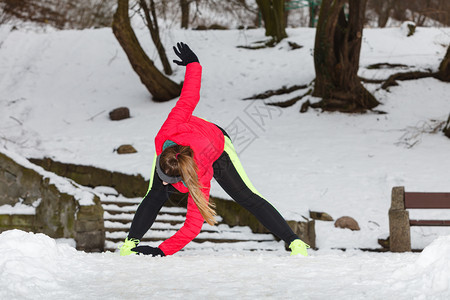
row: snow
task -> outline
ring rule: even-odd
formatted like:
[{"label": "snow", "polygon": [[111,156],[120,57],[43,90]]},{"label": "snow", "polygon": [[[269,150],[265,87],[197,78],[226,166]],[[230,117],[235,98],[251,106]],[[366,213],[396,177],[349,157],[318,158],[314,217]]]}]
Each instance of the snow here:
[{"label": "snow", "polygon": [[169,257],[147,257],[135,256],[121,257],[113,253],[89,254],[77,251],[65,243],[60,243],[42,234],[27,233],[19,230],[12,230],[0,234],[0,299],[62,299],[122,299],[132,297],[138,299],[201,299],[205,298],[222,299],[333,299],[337,298],[370,299],[448,299],[450,279],[450,236],[440,237],[421,253],[373,253],[354,251],[311,251],[309,257],[289,256],[284,253],[259,252],[245,253],[234,252],[198,253],[192,251]]},{"label": "snow", "polygon": [[[310,257],[290,257],[286,251],[244,251],[244,246],[231,251],[204,252],[196,249],[195,244],[175,256],[162,258],[122,257],[112,253],[88,254],[76,251],[65,243],[57,243],[48,237],[14,230],[0,234],[0,298],[86,298],[91,299],[136,297],[161,299],[166,298],[300,298],[317,299],[341,297],[379,299],[445,299],[449,297],[449,228],[412,227],[412,248],[426,248],[421,254],[367,253],[352,248],[379,248],[377,240],[389,235],[388,212],[392,187],[402,185],[409,191],[450,192],[448,177],[450,140],[437,129],[450,114],[450,85],[431,78],[402,82],[386,91],[373,84],[365,85],[382,104],[376,108],[388,114],[371,113],[354,115],[320,112],[311,109],[303,114],[298,113],[302,102],[319,100],[309,96],[291,107],[283,109],[266,106],[262,103],[288,100],[307,91],[255,101],[243,99],[270,89],[310,83],[315,77],[313,59],[314,30],[307,28],[288,28],[288,38],[276,47],[263,50],[248,50],[236,47],[264,39],[264,30],[193,31],[173,29],[164,31],[164,44],[170,60],[176,59],[170,48],[178,41],[185,41],[196,52],[203,66],[201,100],[194,113],[230,130],[246,128],[246,135],[235,140],[235,145],[246,171],[256,188],[289,220],[302,220],[312,211],[326,212],[336,219],[342,216],[351,216],[359,222],[360,232],[335,228],[332,222],[316,222],[317,251],[310,250]],[[154,103],[136,75],[110,29],[56,31],[51,29],[14,30],[4,24],[0,29],[0,150],[20,163],[27,165],[25,158],[50,157],[57,161],[89,165],[129,174],[140,174],[148,179],[154,155],[154,137],[175,102]],[[417,28],[413,37],[406,37],[400,28],[368,29],[364,30],[359,75],[366,78],[384,79],[397,70],[365,68],[374,63],[405,64],[405,71],[436,71],[450,41],[450,28]],[[155,50],[144,29],[137,29],[137,36],[158,67],[162,69]],[[108,112],[120,106],[129,106],[132,118],[119,122],[110,122]],[[122,144],[132,144],[139,152],[134,154],[120,155],[112,151]],[[449,218],[444,210],[435,212],[416,212],[432,218]],[[182,82],[185,68],[174,66],[173,81]],[[211,194],[223,198],[229,198],[214,181]],[[118,200],[115,191],[102,187],[96,190]],[[287,41],[299,43],[303,48],[291,51]],[[81,199],[93,193],[87,188]],[[346,248],[346,253],[334,249]]]},{"label": "snow", "polygon": [[0,208],[0,214],[11,215],[19,214],[26,215],[35,215],[36,213],[36,206],[37,208],[40,204],[41,200],[41,198],[40,198],[32,203],[31,205],[27,205],[23,203],[23,199],[19,198],[19,202],[12,206],[12,205],[5,204],[7,205],[1,205]]},{"label": "snow", "polygon": [[[117,196],[118,194],[118,193],[114,188],[105,186],[96,186],[98,187],[94,187],[94,191],[98,193],[100,193],[108,196],[112,195]],[[115,196],[114,198],[116,198]]]},{"label": "snow", "polygon": [[415,284],[420,284],[421,292],[430,297],[430,291],[447,293],[448,295],[450,284],[450,276],[449,272],[450,268],[450,236],[441,236],[435,240],[428,246],[424,249],[414,264],[407,265],[394,272],[393,276],[400,281],[396,284],[398,289],[404,288],[408,285],[407,281],[411,281]]}]

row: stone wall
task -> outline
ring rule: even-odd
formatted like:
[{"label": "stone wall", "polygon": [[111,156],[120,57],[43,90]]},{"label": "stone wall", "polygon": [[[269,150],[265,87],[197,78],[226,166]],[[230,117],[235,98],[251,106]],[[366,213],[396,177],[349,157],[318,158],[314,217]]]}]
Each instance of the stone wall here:
[{"label": "stone wall", "polygon": [[93,187],[100,186],[107,186],[115,188],[118,192],[126,197],[132,198],[135,197],[141,197],[146,194],[148,187],[148,182],[140,175],[130,175],[117,172],[114,172],[90,166],[79,165],[54,161],[48,158],[42,159],[30,159],[30,161],[42,167],[46,170],[64,177],[70,178],[83,186]]},{"label": "stone wall", "polygon": [[[19,203],[29,206],[38,204],[34,214],[9,214],[0,215],[0,232],[14,228],[38,233],[43,233],[53,238],[75,238],[77,249],[92,252],[103,251],[105,238],[103,216],[103,210],[99,199],[92,194],[93,202],[88,205],[81,205],[74,195],[66,191],[62,192],[45,173],[42,169],[27,162],[26,167],[4,153],[0,152],[0,206],[7,204],[13,206]],[[52,174],[53,178],[57,177],[59,184],[65,184],[73,189],[81,189],[65,179]]]}]

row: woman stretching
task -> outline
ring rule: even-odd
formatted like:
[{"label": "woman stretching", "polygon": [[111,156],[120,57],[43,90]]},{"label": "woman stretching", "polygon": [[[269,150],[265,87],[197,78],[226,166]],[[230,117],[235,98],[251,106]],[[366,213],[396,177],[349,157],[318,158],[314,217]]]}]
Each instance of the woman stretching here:
[{"label": "woman stretching", "polygon": [[[155,139],[156,153],[148,191],[138,208],[131,225],[130,231],[124,243],[120,248],[120,255],[125,256],[133,253],[157,256],[172,255],[180,250],[200,233],[204,221],[212,225],[216,224],[214,207],[209,202],[210,181],[214,177],[219,184],[231,198],[251,212],[270,231],[288,244],[291,250],[291,255],[300,254],[306,256],[309,246],[299,239],[276,209],[259,194],[249,180],[242,167],[230,138],[225,131],[216,125],[192,115],[200,97],[201,74],[202,68],[196,55],[186,44],[178,43],[174,51],[181,61],[174,60],[178,65],[187,66],[181,96],[163,124]],[[158,213],[169,196],[177,190],[183,193],[189,193],[188,198],[186,219],[183,226],[172,236],[157,247],[143,246],[138,246],[140,240],[153,224]]]}]

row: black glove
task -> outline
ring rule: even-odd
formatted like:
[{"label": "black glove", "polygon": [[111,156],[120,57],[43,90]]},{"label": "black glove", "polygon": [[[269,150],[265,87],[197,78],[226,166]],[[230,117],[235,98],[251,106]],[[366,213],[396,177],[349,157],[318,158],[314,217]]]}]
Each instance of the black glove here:
[{"label": "black glove", "polygon": [[174,60],[172,61],[177,64],[182,66],[186,66],[190,63],[195,62],[199,62],[198,58],[197,57],[193,51],[189,48],[189,46],[181,42],[177,43],[178,51],[175,45],[173,48],[175,53],[181,60],[182,61]]},{"label": "black glove", "polygon": [[134,251],[138,253],[136,254],[150,255],[154,257],[156,256],[160,256],[164,257],[165,255],[161,249],[156,247],[146,246],[137,246],[139,247],[132,248],[131,251]]}]

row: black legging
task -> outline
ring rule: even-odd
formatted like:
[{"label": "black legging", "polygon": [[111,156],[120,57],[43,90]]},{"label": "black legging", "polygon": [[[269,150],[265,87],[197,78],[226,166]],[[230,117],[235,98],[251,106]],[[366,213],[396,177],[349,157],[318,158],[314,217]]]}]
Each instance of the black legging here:
[{"label": "black legging", "polygon": [[164,185],[154,169],[153,178],[153,182],[151,187],[148,192],[144,198],[141,202],[134,216],[128,236],[130,238],[134,238],[141,240],[144,235],[150,228],[154,222],[159,212],[164,204],[169,198],[171,194],[176,193],[180,193],[171,185]]},{"label": "black legging", "polygon": [[257,218],[261,224],[265,226],[272,233],[284,241],[289,244],[294,240],[299,238],[292,230],[278,211],[267,201],[257,194],[252,191],[245,183],[234,166],[228,154],[224,151],[217,161],[213,163],[214,177],[219,184],[230,197],[245,208]]},{"label": "black legging", "polygon": [[[236,168],[236,164],[241,167],[233,148],[228,150],[234,157],[234,163],[229,154],[225,150],[220,157],[213,163],[214,177],[227,194],[251,213],[272,233],[284,241],[289,244],[294,240],[299,238],[292,230],[284,219],[280,214],[269,202],[264,199],[254,190],[248,186],[243,178],[248,179],[242,169],[241,175]],[[149,229],[155,220],[158,213],[163,205],[172,193],[177,193],[177,190],[171,185],[164,185],[155,171],[153,177],[153,182],[151,188],[139,206],[133,220],[128,237],[135,238],[140,240]],[[231,141],[224,130],[226,144],[231,145]]]}]

